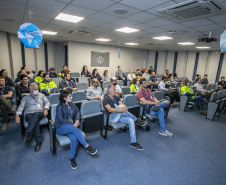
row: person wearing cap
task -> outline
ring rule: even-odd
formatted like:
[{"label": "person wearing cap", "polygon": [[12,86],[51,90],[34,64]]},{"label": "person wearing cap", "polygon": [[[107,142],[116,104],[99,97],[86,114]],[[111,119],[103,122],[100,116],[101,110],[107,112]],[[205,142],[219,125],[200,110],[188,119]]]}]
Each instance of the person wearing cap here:
[{"label": "person wearing cap", "polygon": [[123,95],[123,93],[120,87],[117,83],[117,78],[116,77],[112,77],[111,80],[112,85],[114,85],[115,89],[116,95],[121,96]]},{"label": "person wearing cap", "polygon": [[209,84],[207,77],[209,76],[206,74],[205,74],[202,80],[202,84]]}]

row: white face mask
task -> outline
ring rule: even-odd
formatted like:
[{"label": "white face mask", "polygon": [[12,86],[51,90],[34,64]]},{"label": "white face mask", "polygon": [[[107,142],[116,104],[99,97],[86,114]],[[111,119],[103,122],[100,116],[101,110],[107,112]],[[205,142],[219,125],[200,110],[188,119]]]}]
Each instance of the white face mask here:
[{"label": "white face mask", "polygon": [[187,86],[190,86],[190,83],[187,83]]},{"label": "white face mask", "polygon": [[38,95],[39,90],[38,92],[38,90],[34,90],[33,93],[34,95]]}]

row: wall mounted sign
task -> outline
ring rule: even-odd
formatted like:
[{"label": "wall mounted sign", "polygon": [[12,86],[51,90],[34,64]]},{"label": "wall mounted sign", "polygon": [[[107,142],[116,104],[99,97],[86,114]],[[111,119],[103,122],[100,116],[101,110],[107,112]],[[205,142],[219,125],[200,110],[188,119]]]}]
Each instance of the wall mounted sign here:
[{"label": "wall mounted sign", "polygon": [[109,57],[110,53],[108,52],[99,52],[91,51],[91,67],[109,67]]},{"label": "wall mounted sign", "polygon": [[223,33],[222,35],[221,33],[220,42],[220,46],[221,52],[224,52],[225,54],[226,50],[226,29]]}]

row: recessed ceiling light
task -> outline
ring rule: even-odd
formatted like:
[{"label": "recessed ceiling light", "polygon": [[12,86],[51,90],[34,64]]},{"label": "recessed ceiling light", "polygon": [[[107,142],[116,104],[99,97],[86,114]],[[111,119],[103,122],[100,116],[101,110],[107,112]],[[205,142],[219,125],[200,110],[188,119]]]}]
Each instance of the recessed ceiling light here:
[{"label": "recessed ceiling light", "polygon": [[116,29],[115,31],[123,32],[126,33],[130,33],[139,31],[139,30],[127,27],[122,27],[124,28]]},{"label": "recessed ceiling light", "polygon": [[202,49],[207,49],[211,47],[203,46],[199,46],[201,47],[197,47],[195,48]]},{"label": "recessed ceiling light", "polygon": [[56,32],[48,31],[42,30],[42,33],[45,34],[52,35],[56,35],[58,33]]},{"label": "recessed ceiling light", "polygon": [[55,19],[64,21],[76,23],[84,19],[84,17],[81,17],[67,14],[61,13],[55,18]]},{"label": "recessed ceiling light", "polygon": [[172,37],[164,36],[161,36],[157,37],[153,37],[153,39],[161,40],[165,40],[174,39]]},{"label": "recessed ceiling light", "polygon": [[103,41],[104,42],[111,41],[111,39],[99,38],[94,40],[99,41]]},{"label": "recessed ceiling light", "polygon": [[137,43],[124,43],[127,45],[140,45]]},{"label": "recessed ceiling light", "polygon": [[188,42],[182,42],[177,44],[181,45],[194,45],[196,43]]}]

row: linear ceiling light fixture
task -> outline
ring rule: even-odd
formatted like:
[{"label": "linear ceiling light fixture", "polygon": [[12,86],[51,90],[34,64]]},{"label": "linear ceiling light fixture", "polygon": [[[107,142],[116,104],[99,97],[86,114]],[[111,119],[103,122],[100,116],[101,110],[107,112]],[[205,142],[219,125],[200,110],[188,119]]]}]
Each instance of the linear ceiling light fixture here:
[{"label": "linear ceiling light fixture", "polygon": [[137,43],[124,43],[127,45],[140,45]]},{"label": "linear ceiling light fixture", "polygon": [[161,36],[157,37],[153,37],[153,39],[161,40],[165,40],[174,39],[172,37],[164,36]]},{"label": "linear ceiling light fixture", "polygon": [[188,42],[182,42],[177,44],[181,45],[194,45],[196,43]]},{"label": "linear ceiling light fixture", "polygon": [[58,33],[56,32],[48,31],[42,30],[42,33],[45,34],[52,35],[56,35]]},{"label": "linear ceiling light fixture", "polygon": [[125,27],[124,27],[122,28],[116,29],[115,31],[127,33],[128,33],[136,32],[141,31],[133,28]]},{"label": "linear ceiling light fixture", "polygon": [[84,17],[81,17],[67,14],[61,13],[54,19],[70,22],[75,23],[76,23],[84,19]]},{"label": "linear ceiling light fixture", "polygon": [[111,41],[111,39],[101,38],[99,38],[94,40],[99,41],[106,42]]},{"label": "linear ceiling light fixture", "polygon": [[205,46],[199,46],[201,47],[197,47],[195,48],[202,49],[209,49],[211,47]]}]

